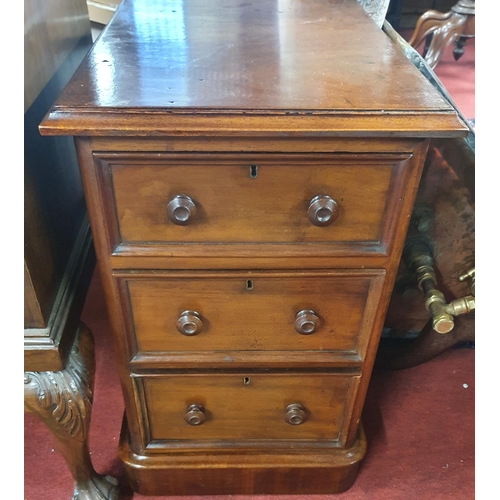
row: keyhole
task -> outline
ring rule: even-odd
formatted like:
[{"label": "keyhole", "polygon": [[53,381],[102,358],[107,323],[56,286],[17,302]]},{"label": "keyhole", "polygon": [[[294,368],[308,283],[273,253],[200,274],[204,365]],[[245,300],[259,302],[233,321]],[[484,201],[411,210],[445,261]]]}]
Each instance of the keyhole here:
[{"label": "keyhole", "polygon": [[248,377],[244,377],[243,380],[244,385],[250,385],[250,378]]},{"label": "keyhole", "polygon": [[246,289],[249,290],[253,290],[253,281],[251,280],[247,280],[246,285]]},{"label": "keyhole", "polygon": [[255,179],[257,176],[258,166],[256,165],[251,165],[250,168],[250,178]]}]

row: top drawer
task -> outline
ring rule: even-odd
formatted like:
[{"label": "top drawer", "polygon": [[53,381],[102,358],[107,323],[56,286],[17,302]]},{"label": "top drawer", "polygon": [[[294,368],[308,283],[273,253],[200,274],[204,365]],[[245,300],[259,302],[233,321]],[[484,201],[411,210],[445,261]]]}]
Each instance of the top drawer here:
[{"label": "top drawer", "polygon": [[282,245],[310,248],[311,244],[326,246],[335,254],[386,253],[395,229],[395,220],[403,197],[409,154],[317,154],[303,155],[241,154],[171,154],[118,153],[95,155],[101,177],[101,188],[104,193],[103,203],[108,203],[107,211],[112,250],[142,246],[142,253],[153,253],[162,247],[184,244],[206,245],[252,245],[253,251],[259,252],[259,245]]}]

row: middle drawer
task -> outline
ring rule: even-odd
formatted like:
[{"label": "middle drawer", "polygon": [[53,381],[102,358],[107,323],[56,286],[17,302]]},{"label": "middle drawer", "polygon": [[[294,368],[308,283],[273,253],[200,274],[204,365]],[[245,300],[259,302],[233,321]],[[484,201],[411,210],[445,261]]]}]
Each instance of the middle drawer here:
[{"label": "middle drawer", "polygon": [[341,352],[355,354],[362,360],[375,321],[385,274],[384,270],[351,270],[292,272],[201,272],[197,273],[167,272],[122,273],[117,275],[129,321],[131,342],[135,345],[135,353],[162,353],[248,351],[274,351]]}]

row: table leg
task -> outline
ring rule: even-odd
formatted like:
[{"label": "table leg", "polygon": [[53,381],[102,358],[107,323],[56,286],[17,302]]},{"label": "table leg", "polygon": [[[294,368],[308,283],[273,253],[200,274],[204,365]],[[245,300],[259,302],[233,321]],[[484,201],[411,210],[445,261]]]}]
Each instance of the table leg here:
[{"label": "table leg", "polygon": [[88,446],[88,432],[91,414],[95,368],[94,343],[90,329],[81,323],[78,331],[65,368],[58,372],[24,372],[24,388],[25,411],[34,413],[50,430],[56,441],[58,449],[63,456],[74,480],[75,486],[72,500],[116,500],[118,496],[117,480],[110,476],[103,476],[96,473],[91,462]]}]

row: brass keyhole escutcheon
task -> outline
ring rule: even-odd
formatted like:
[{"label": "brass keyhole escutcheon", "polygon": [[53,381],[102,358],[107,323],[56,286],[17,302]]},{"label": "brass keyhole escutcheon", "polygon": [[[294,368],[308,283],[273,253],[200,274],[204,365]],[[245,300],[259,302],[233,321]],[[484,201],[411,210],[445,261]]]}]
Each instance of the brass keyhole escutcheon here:
[{"label": "brass keyhole escutcheon", "polygon": [[258,166],[254,164],[250,166],[249,173],[250,178],[254,179],[257,178],[258,172]]}]

